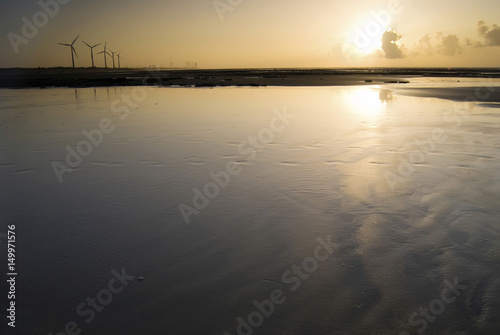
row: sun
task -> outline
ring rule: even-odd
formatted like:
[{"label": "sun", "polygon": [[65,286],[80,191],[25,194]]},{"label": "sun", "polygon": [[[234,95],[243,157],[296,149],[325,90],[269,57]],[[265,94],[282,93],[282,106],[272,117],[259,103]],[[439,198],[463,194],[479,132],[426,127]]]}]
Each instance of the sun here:
[{"label": "sun", "polygon": [[349,39],[351,45],[354,49],[358,53],[362,55],[367,55],[373,53],[378,50],[382,50],[382,38],[384,33],[390,29],[388,22],[382,22],[371,17],[361,23],[357,25],[352,31],[351,35]]},{"label": "sun", "polygon": [[381,50],[382,46],[382,42],[381,41],[383,33],[381,34],[371,38],[370,39],[364,46],[360,48],[360,52],[365,55],[371,54],[377,50]]}]

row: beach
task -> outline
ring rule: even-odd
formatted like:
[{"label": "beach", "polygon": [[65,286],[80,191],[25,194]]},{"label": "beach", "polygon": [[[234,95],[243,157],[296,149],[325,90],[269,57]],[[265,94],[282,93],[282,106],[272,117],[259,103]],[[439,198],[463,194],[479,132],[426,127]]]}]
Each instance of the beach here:
[{"label": "beach", "polygon": [[202,71],[158,72],[142,70],[136,73],[79,74],[84,80],[74,81],[75,74],[39,75],[4,74],[2,87],[14,87],[0,89],[0,139],[3,219],[17,225],[19,271],[24,275],[18,278],[19,334],[57,334],[69,324],[83,334],[316,334],[492,334],[500,325],[500,282],[498,278],[500,195],[500,118],[497,107],[500,100],[500,79],[485,77],[485,71],[472,75],[434,76],[405,72],[348,74],[274,71]]}]

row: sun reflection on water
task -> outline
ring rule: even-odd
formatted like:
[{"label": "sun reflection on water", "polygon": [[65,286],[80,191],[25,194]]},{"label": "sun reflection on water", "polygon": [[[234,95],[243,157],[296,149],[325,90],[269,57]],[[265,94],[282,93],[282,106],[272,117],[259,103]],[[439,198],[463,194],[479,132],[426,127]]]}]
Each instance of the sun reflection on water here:
[{"label": "sun reflection on water", "polygon": [[346,90],[343,95],[344,104],[351,110],[357,114],[364,117],[368,117],[371,119],[378,117],[384,109],[387,104],[390,103],[393,99],[392,91],[386,89],[374,88],[366,88],[362,87],[362,88]]},{"label": "sun reflection on water", "polygon": [[344,99],[347,105],[356,112],[361,114],[373,116],[379,114],[383,106],[379,98],[378,90],[370,88],[359,88],[361,89],[347,91],[344,96]]}]

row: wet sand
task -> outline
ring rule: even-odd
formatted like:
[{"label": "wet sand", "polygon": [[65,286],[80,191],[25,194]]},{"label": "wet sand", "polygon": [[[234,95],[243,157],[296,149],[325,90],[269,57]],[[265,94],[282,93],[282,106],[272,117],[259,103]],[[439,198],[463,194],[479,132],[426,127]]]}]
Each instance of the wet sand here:
[{"label": "wet sand", "polygon": [[[19,252],[23,276],[18,287],[19,334],[59,334],[70,320],[76,322],[82,334],[238,334],[239,318],[247,321],[256,309],[254,302],[268,300],[272,291],[281,290],[285,299],[253,334],[315,335],[322,334],[418,334],[425,324],[425,334],[495,334],[500,321],[499,239],[500,151],[498,110],[476,105],[449,116],[457,104],[448,100],[393,94],[399,83],[379,86],[231,88],[198,89],[157,87],[147,90],[149,96],[128,112],[110,106],[132,92],[133,87],[0,90],[0,152],[5,222],[15,222],[23,242]],[[55,161],[65,164],[67,145],[74,149],[85,137],[81,130],[95,130],[104,117],[112,120],[115,127],[60,183],[50,163]],[[194,187],[203,190],[213,180],[210,173],[224,171],[229,161],[242,169],[186,226],[178,204],[193,205]],[[135,277],[89,324],[76,310],[88,297],[95,298],[113,278],[112,269]],[[320,237],[325,241],[330,235],[339,248],[327,259],[323,249],[319,256],[324,259],[300,278],[291,267],[309,266]],[[283,128],[279,122],[271,141],[252,151],[248,137],[264,135],[277,110],[292,115]],[[461,285],[457,295],[446,285],[457,280]],[[427,83],[406,84],[410,92]],[[421,313],[421,307],[429,311],[429,322]]]},{"label": "wet sand", "polygon": [[[486,108],[495,102],[455,103],[473,94],[479,100],[500,90],[499,78],[484,87],[481,79],[454,79],[411,77],[409,84],[384,83],[371,86],[233,88],[200,89],[161,87],[147,88],[147,97],[130,110],[114,103],[131,94],[134,87],[22,89],[0,91],[0,154],[5,222],[17,223],[21,244],[19,260],[23,275],[18,287],[19,334],[59,334],[70,320],[76,322],[83,334],[237,334],[241,318],[247,322],[257,307],[253,304],[270,298],[270,293],[280,289],[285,299],[253,334],[315,335],[322,334],[419,334],[425,325],[425,334],[497,334],[500,318],[499,241],[500,150],[498,109]],[[206,185],[213,185],[213,174],[225,170],[229,161],[242,170],[186,225],[179,204],[194,205],[194,188],[205,191]],[[83,149],[84,130],[95,133],[104,118],[112,121],[114,130],[92,140],[97,143],[60,183],[51,163],[67,164],[67,148]],[[89,322],[77,309],[89,297],[95,298],[122,269],[134,278]],[[314,267],[318,237],[325,240],[331,236],[338,249]],[[287,123],[271,123],[277,111],[291,115]],[[291,267],[310,265],[300,278]],[[448,288],[456,281],[460,285],[456,295]],[[366,74],[343,75],[347,82]],[[259,146],[252,149],[249,139],[257,137]],[[431,313],[428,320],[421,312],[423,308]]]},{"label": "wet sand", "polygon": [[473,102],[485,102],[485,107],[500,107],[495,103],[500,103],[500,90],[496,87],[490,87],[486,81],[484,85],[468,87],[453,87],[455,88],[447,87],[419,88],[414,88],[398,89],[397,92],[399,94],[417,97],[437,98],[455,101],[466,102],[468,101]]}]

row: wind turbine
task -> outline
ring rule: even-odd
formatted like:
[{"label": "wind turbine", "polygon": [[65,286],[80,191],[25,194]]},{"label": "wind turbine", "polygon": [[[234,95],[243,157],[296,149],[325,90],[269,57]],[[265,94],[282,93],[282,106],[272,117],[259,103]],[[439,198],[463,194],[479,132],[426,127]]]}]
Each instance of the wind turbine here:
[{"label": "wind turbine", "polygon": [[118,62],[118,67],[121,68],[120,59],[120,57],[121,51],[117,54]]},{"label": "wind turbine", "polygon": [[72,64],[73,68],[75,68],[74,57],[75,54],[78,57],[77,53],[74,47],[73,46],[77,39],[78,39],[79,35],[78,35],[71,44],[59,43],[58,44],[65,46],[69,46],[71,49]]},{"label": "wind turbine", "polygon": [[106,47],[106,43],[105,42],[104,50],[96,54],[101,54],[101,52],[104,56],[105,69],[106,67],[107,69],[107,60],[106,55],[110,55],[107,51]]},{"label": "wind turbine", "polygon": [[89,47],[91,52],[92,67],[95,67],[94,64],[93,52],[93,48],[94,48],[102,44],[103,43],[101,43],[91,46],[84,41],[82,42]]},{"label": "wind turbine", "polygon": [[114,52],[110,49],[111,54],[112,52],[113,67],[114,69],[115,67],[115,61],[114,57],[115,53],[116,53],[118,52]]}]

